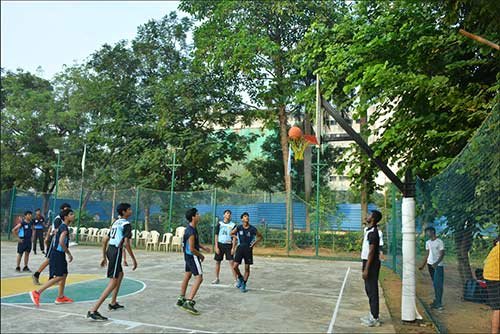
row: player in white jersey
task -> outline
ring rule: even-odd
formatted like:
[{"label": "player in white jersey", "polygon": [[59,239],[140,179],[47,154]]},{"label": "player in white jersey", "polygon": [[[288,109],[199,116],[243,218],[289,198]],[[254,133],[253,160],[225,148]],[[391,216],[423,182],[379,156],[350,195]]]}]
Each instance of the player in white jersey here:
[{"label": "player in white jersey", "polygon": [[129,241],[132,236],[132,230],[130,222],[127,220],[132,214],[131,204],[126,203],[122,203],[118,205],[117,210],[119,217],[112,225],[108,236],[104,238],[103,243],[101,266],[104,267],[109,260],[107,276],[110,280],[107,286],[94,306],[87,312],[87,318],[94,320],[107,320],[107,318],[101,315],[98,310],[110,293],[113,292],[111,302],[108,306],[109,311],[124,308],[116,300],[124,274],[121,263],[124,245],[133,261],[133,270],[137,269],[137,262],[130,245]]}]

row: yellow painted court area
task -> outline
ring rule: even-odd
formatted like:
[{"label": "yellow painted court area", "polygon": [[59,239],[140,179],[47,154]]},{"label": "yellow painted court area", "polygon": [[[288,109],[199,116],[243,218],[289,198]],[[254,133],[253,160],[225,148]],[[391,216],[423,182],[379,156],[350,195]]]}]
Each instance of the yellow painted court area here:
[{"label": "yellow painted court area", "polygon": [[[41,287],[33,284],[31,275],[29,276],[25,276],[5,278],[1,278],[1,298],[7,297],[13,295],[25,293]],[[102,278],[104,277],[101,275],[85,274],[69,274],[65,285]],[[47,275],[43,275],[40,279],[40,283],[44,284],[48,279]],[[57,288],[57,284],[56,286],[50,288]]]}]

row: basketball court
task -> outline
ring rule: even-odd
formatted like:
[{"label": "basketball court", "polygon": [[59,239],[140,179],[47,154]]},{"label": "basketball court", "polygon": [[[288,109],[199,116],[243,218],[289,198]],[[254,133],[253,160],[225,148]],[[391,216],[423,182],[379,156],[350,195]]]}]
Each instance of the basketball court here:
[{"label": "basketball court", "polygon": [[[69,266],[69,274],[65,294],[75,300],[75,304],[63,305],[52,304],[58,292],[53,288],[43,293],[39,309],[32,304],[27,292],[35,288],[31,281],[30,273],[15,273],[16,243],[3,241],[1,245],[1,332],[118,332],[122,333],[159,332],[181,332],[198,333],[207,332],[322,332],[335,333],[359,332],[370,333],[394,333],[382,291],[380,297],[382,327],[368,328],[361,325],[359,318],[368,314],[369,308],[362,278],[359,262],[335,262],[319,260],[272,257],[255,257],[248,286],[249,291],[245,295],[233,287],[227,263],[223,263],[221,271],[221,285],[212,285],[214,265],[213,256],[207,256],[203,266],[205,279],[196,298],[199,317],[188,314],[175,306],[184,270],[184,262],[182,253],[147,252],[140,250],[135,253],[140,267],[133,273],[130,267],[125,267],[125,278],[118,300],[127,308],[119,311],[108,311],[106,302],[100,310],[104,316],[111,318],[109,322],[93,322],[85,318],[88,309],[99,296],[107,282],[105,269],[99,267],[101,248],[78,246],[71,248],[75,259]],[[30,269],[35,270],[43,259],[42,255],[31,255]],[[42,282],[48,279],[44,272]]]}]

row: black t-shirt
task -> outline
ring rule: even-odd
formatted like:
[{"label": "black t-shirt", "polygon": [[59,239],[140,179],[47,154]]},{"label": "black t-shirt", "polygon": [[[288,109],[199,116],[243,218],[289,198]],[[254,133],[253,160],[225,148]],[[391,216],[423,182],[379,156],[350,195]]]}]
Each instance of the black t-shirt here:
[{"label": "black t-shirt", "polygon": [[254,226],[250,225],[249,226],[248,228],[244,228],[243,225],[238,225],[236,228],[239,244],[239,246],[248,247],[253,243],[255,239],[257,234],[257,230]]},{"label": "black t-shirt", "polygon": [[376,226],[371,230],[373,231],[369,232],[367,237],[369,245],[374,245],[374,260],[379,260],[380,250],[380,239],[379,232]]},{"label": "black t-shirt", "polygon": [[59,243],[60,237],[63,232],[67,232],[64,242],[66,247],[68,248],[69,246],[70,235],[69,234],[69,229],[67,225],[62,223],[61,223],[57,230],[54,241],[53,242],[53,249],[59,252],[64,252],[63,248],[61,247]]}]

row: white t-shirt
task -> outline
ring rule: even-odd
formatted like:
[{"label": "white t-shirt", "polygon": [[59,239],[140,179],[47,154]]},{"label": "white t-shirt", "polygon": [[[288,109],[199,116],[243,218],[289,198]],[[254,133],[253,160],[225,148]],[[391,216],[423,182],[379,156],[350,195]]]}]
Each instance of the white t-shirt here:
[{"label": "white t-shirt", "polygon": [[[429,251],[429,255],[427,261],[428,264],[432,265],[439,260],[441,250],[442,251],[444,251],[444,243],[441,239],[437,238],[434,240],[427,240],[426,243],[425,249]],[[437,265],[440,266],[444,266],[443,261],[442,261]]]},{"label": "white t-shirt", "polygon": [[[368,259],[369,251],[369,245],[368,234],[373,228],[364,227],[364,234],[362,247],[361,258],[362,260],[366,260]],[[379,238],[380,239],[379,246],[383,246],[384,245],[383,238],[383,234],[381,230],[378,230]]]}]

